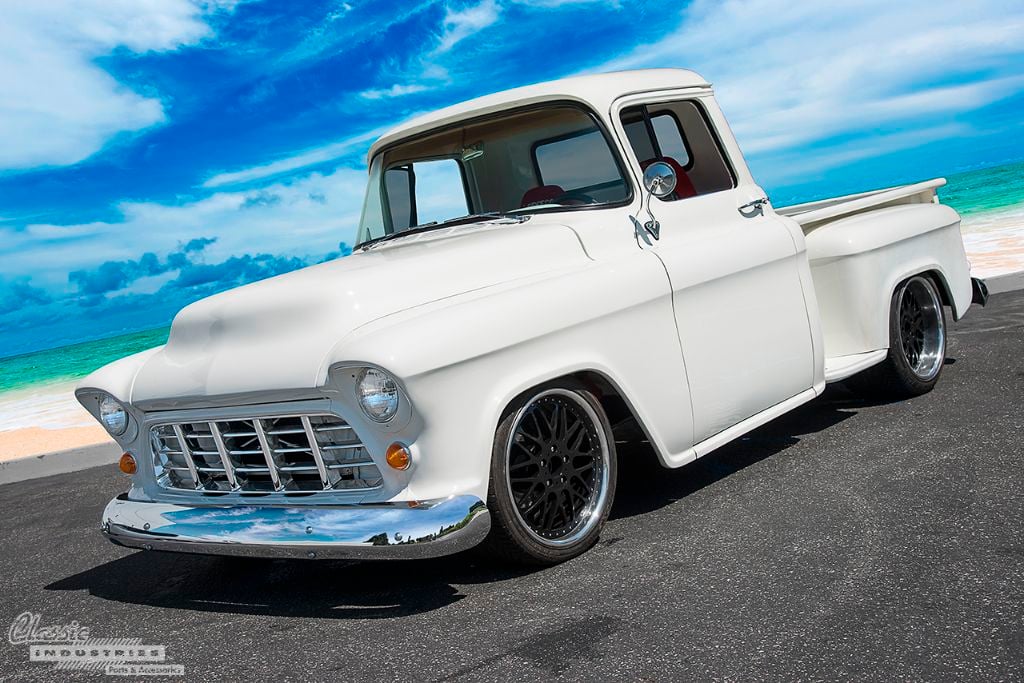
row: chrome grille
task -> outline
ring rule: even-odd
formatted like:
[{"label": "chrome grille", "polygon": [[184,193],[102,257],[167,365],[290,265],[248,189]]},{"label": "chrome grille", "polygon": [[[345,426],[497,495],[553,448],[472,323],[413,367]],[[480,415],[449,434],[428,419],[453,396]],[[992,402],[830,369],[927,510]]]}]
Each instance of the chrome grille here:
[{"label": "chrome grille", "polygon": [[210,421],[195,421],[160,424],[150,429],[157,482],[165,488],[208,492],[291,493],[323,491],[366,490],[381,487],[381,473],[347,422],[334,415],[294,415]]}]

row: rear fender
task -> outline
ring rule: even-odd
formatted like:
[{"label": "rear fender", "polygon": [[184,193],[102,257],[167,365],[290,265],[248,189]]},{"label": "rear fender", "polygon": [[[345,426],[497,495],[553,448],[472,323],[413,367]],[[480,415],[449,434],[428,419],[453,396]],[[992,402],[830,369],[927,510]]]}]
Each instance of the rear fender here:
[{"label": "rear fender", "polygon": [[921,204],[887,208],[855,216],[822,226],[807,236],[808,255],[820,310],[827,357],[857,354],[887,348],[889,344],[889,313],[891,297],[899,283],[913,275],[929,273],[943,291],[956,319],[961,319],[972,301],[972,285],[959,227],[959,217],[951,208],[937,204]]}]

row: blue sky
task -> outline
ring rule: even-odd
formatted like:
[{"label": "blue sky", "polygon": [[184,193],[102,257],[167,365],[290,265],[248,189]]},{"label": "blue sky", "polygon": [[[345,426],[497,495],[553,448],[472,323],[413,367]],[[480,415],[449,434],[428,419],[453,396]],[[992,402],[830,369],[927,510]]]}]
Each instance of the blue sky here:
[{"label": "blue sky", "polygon": [[712,81],[756,176],[779,204],[933,176],[1024,158],[1024,5],[993,0],[952,3],[906,0],[821,3],[796,0],[710,1],[670,3],[594,2],[583,0],[478,0],[416,3],[145,0],[26,3],[0,0],[0,333],[0,356],[165,324],[182,305],[216,291],[339,255],[353,238],[362,197],[366,149],[377,134],[411,115],[495,90],[586,72],[653,66],[691,67]]}]

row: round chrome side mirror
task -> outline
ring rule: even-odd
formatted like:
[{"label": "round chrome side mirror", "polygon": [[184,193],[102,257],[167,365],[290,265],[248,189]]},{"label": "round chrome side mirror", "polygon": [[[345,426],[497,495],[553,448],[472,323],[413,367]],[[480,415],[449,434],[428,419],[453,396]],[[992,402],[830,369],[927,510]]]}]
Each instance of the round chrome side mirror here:
[{"label": "round chrome side mirror", "polygon": [[648,166],[643,175],[643,182],[646,189],[649,193],[657,197],[661,198],[666,196],[673,192],[677,183],[677,177],[672,166],[664,162],[655,162]]}]

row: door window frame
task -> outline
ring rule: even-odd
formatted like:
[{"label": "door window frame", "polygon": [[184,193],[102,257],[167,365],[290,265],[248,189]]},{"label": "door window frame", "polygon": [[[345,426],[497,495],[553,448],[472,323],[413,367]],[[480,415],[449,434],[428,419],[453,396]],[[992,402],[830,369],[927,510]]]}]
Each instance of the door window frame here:
[{"label": "door window frame", "polygon": [[[611,127],[618,139],[620,150],[634,174],[639,186],[642,190],[638,195],[641,207],[646,193],[642,183],[643,171],[640,165],[640,161],[626,133],[622,120],[622,114],[624,110],[635,107],[655,108],[660,105],[668,105],[683,102],[688,102],[694,105],[708,129],[729,173],[732,183],[731,188],[687,198],[690,202],[703,198],[736,191],[743,186],[750,185],[749,171],[743,176],[733,160],[732,148],[727,146],[715,120],[701,99],[713,96],[712,91],[708,87],[680,90],[638,93],[625,95],[613,101],[609,113]],[[737,146],[735,153],[740,154]],[[668,202],[675,205],[680,202]]]},{"label": "door window frame", "polygon": [[[652,147],[656,158],[665,157],[653,125],[653,119],[663,116],[667,116],[674,122],[680,137],[685,152],[687,156],[687,163],[681,167],[687,172],[694,166],[694,156],[686,134],[676,114],[670,110],[659,111],[653,117],[650,112],[651,104],[632,104],[622,110],[640,107],[644,126],[651,141]],[[670,102],[657,103],[661,105],[674,104],[680,100],[674,100]],[[711,129],[710,122],[706,122]],[[631,144],[627,137],[627,144]]]}]

